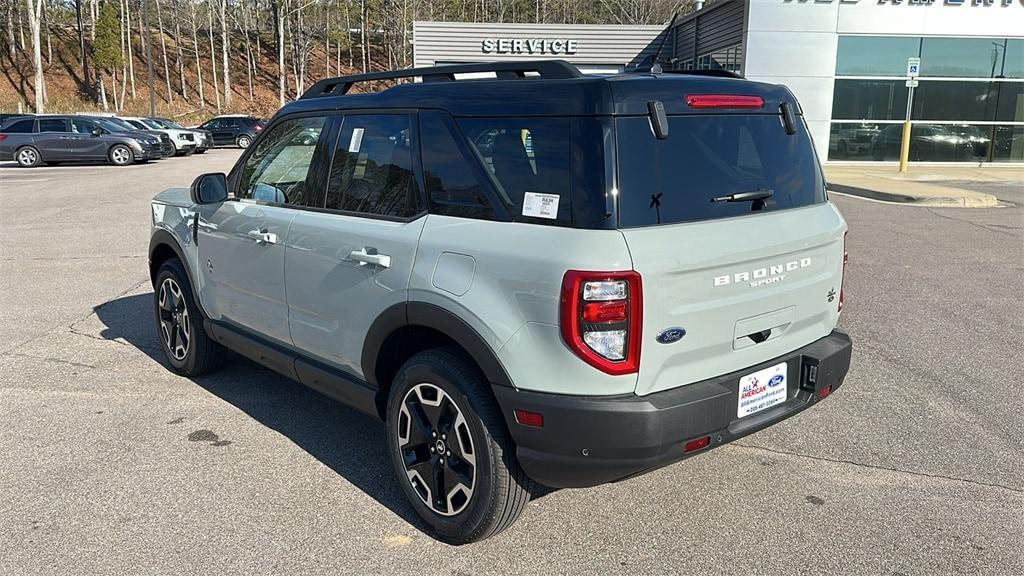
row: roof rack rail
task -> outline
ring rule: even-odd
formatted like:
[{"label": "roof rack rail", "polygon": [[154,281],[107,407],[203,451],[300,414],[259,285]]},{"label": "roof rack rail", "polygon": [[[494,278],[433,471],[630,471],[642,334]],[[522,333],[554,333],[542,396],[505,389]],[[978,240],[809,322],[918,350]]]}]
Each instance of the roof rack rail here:
[{"label": "roof rack rail", "polygon": [[300,99],[345,95],[354,84],[372,81],[422,77],[423,82],[443,82],[456,81],[455,74],[494,72],[499,80],[538,77],[544,79],[567,79],[578,78],[583,76],[576,67],[564,60],[535,60],[530,61],[498,62],[435,66],[334,77],[318,81],[311,88],[304,92]]},{"label": "roof rack rail", "polygon": [[742,79],[744,77],[729,70],[719,69],[691,69],[687,70],[665,70],[664,73],[692,75],[713,77],[734,78]]}]

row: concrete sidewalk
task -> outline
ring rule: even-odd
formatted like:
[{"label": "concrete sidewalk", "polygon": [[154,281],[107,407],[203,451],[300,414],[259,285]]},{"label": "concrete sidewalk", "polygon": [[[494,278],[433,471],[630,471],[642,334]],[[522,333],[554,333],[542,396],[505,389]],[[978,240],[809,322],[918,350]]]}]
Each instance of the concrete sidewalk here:
[{"label": "concrete sidewalk", "polygon": [[828,188],[837,192],[894,202],[953,207],[991,207],[1000,205],[1000,199],[995,195],[980,191],[976,188],[988,189],[993,186],[1003,186],[1013,192],[1024,188],[1024,167],[991,165],[979,166],[911,166],[907,173],[899,173],[895,164],[844,165],[840,163],[824,166]]}]

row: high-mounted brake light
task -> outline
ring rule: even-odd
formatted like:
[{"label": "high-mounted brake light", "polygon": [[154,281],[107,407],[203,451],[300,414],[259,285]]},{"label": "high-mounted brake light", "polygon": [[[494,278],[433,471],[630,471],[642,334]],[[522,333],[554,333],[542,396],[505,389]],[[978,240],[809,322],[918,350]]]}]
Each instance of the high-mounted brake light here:
[{"label": "high-mounted brake light", "polygon": [[692,94],[686,96],[687,105],[692,108],[704,109],[707,108],[728,108],[759,109],[763,107],[764,103],[763,98],[758,96],[719,94]]},{"label": "high-mounted brake light", "polygon": [[569,270],[563,278],[560,308],[560,320],[562,337],[568,347],[584,361],[606,373],[616,375],[635,373],[639,367],[641,323],[642,317],[642,291],[640,275],[636,271],[598,272]]},{"label": "high-mounted brake light", "polygon": [[846,238],[848,232],[844,232],[843,245],[843,257],[841,275],[840,291],[838,305],[838,312],[841,313],[844,307],[844,294],[845,272],[849,258],[846,246]]}]

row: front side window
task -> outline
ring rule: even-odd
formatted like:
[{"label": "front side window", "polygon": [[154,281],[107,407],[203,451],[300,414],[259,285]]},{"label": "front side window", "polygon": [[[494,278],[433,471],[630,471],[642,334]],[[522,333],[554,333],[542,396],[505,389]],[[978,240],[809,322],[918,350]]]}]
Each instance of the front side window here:
[{"label": "front side window", "polygon": [[244,161],[238,187],[238,198],[278,204],[305,205],[315,196],[315,191],[310,189],[307,181],[314,155],[327,119],[319,116],[285,120],[273,128]]},{"label": "front side window", "polygon": [[482,162],[500,199],[505,203],[516,220],[539,223],[571,222],[572,216],[570,170],[570,122],[568,118],[463,118],[458,121],[459,126],[474,152]]},{"label": "front side window", "polygon": [[39,118],[39,132],[69,132],[67,119],[48,118]]},{"label": "front side window", "polygon": [[98,131],[103,132],[97,124],[80,118],[74,118],[72,121],[72,132],[83,134],[90,134],[94,131]]},{"label": "front side window", "polygon": [[413,171],[413,150],[415,145],[412,127],[412,116],[405,114],[353,114],[344,116],[331,168],[327,192],[326,208],[369,215],[399,218],[411,217],[422,211],[422,204]]}]

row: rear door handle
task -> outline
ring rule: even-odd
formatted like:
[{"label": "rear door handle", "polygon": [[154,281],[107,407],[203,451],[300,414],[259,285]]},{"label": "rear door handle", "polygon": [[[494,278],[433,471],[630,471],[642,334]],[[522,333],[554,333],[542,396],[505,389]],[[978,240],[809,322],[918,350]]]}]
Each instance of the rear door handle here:
[{"label": "rear door handle", "polygon": [[349,259],[359,262],[361,266],[369,264],[379,266],[383,268],[389,268],[391,264],[391,257],[385,254],[381,254],[374,252],[367,252],[366,248],[360,250],[350,252]]},{"label": "rear door handle", "polygon": [[256,241],[257,244],[277,244],[277,235],[273,233],[269,233],[266,229],[261,229],[259,230],[252,230],[247,233],[248,237]]}]

